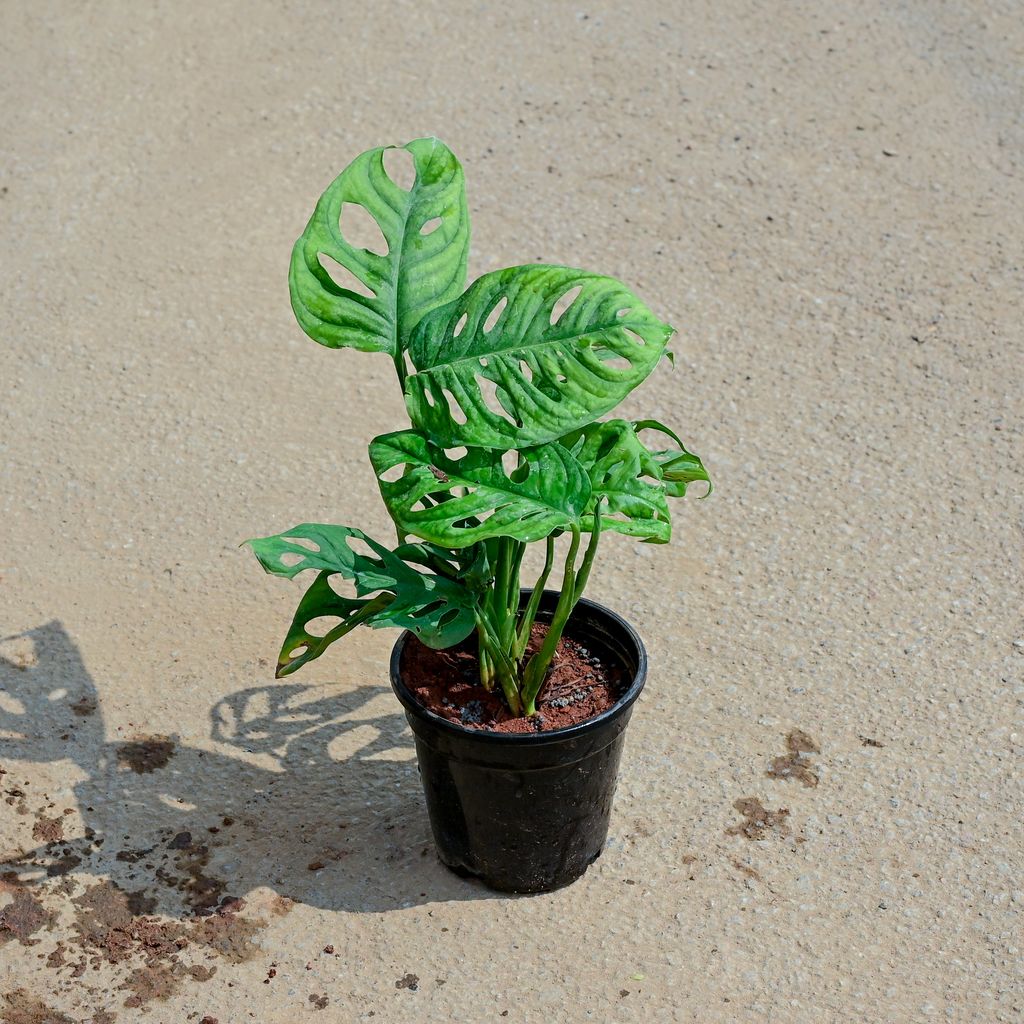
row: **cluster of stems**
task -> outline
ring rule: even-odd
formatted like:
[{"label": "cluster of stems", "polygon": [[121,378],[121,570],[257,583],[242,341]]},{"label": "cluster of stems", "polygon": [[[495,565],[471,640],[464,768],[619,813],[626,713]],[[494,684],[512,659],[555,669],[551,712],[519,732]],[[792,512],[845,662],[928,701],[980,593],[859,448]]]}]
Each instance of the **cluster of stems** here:
[{"label": "cluster of stems", "polygon": [[[531,634],[555,560],[555,535],[547,536],[544,566],[525,604],[522,600],[520,572],[527,544],[510,537],[499,537],[462,549],[465,564],[476,564],[481,554],[486,568],[480,585],[480,598],[475,611],[478,642],[479,677],[482,686],[490,692],[498,685],[512,714],[530,716],[537,714],[536,703],[572,611],[585,590],[597,550],[601,532],[600,506],[594,511],[589,540],[581,560],[582,532],[579,526],[573,524],[567,532],[570,537],[557,604],[540,647],[527,657]],[[451,578],[461,578],[458,570],[446,560],[427,553],[424,565]],[[398,539],[402,544],[406,537],[399,528]]]},{"label": "cluster of stems", "polygon": [[520,569],[527,544],[510,538],[498,538],[493,580],[477,610],[477,630],[479,642],[479,667],[481,684],[489,691],[499,684],[512,714],[531,716],[537,713],[536,702],[569,618],[587,583],[598,545],[601,527],[599,513],[595,512],[590,539],[578,568],[577,564],[581,543],[581,532],[578,526],[571,526],[571,539],[564,565],[558,601],[541,646],[527,659],[527,650],[542,596],[555,561],[555,537],[547,536],[544,566],[525,605],[521,601]]},{"label": "cluster of stems", "polygon": [[[555,535],[547,536],[545,563],[524,608],[521,602],[520,570],[527,544],[510,537],[500,537],[483,543],[492,575],[476,610],[480,683],[488,692],[499,686],[513,715],[534,716],[537,712],[536,703],[570,616],[587,585],[601,533],[600,503],[594,511],[590,537],[581,562],[577,568],[581,541],[581,528],[575,524],[570,527],[571,540],[564,564],[558,602],[541,646],[527,659],[527,650],[541,599],[555,562]],[[394,363],[400,384],[404,387],[405,375],[404,359],[396,355]],[[435,563],[435,568],[447,574],[451,569],[443,563]],[[396,522],[399,544],[406,538]]]}]

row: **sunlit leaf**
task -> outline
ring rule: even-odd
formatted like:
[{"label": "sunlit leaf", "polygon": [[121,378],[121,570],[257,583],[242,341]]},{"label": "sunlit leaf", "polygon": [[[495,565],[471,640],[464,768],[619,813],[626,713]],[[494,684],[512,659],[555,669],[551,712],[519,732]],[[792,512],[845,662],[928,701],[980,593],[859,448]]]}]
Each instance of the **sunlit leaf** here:
[{"label": "sunlit leaf", "polygon": [[651,454],[660,467],[662,480],[666,494],[670,497],[684,497],[688,484],[697,481],[702,481],[708,484],[707,490],[700,498],[706,498],[713,492],[713,485],[700,457],[688,450],[675,432],[655,419],[647,419],[633,423],[637,434],[646,430],[658,431],[672,439],[678,447],[669,449],[653,450]]},{"label": "sunlit leaf", "polygon": [[591,515],[600,501],[602,510],[601,525],[603,530],[609,530],[659,543],[667,542],[671,535],[670,515],[660,467],[653,456],[638,439],[632,424],[624,420],[612,420],[589,425],[562,438],[561,443],[569,449],[587,472],[591,482],[592,498],[586,510]]},{"label": "sunlit leaf", "polygon": [[[541,540],[554,530],[576,524],[591,495],[588,477],[566,448],[552,444],[519,450],[517,467],[506,471],[499,451],[475,448],[459,458],[451,458],[416,431],[404,431],[376,437],[370,446],[370,458],[378,478],[381,493],[393,519],[406,532],[446,547],[459,548],[491,537],[511,537],[521,541]],[[403,467],[397,480],[386,479],[396,467]]]},{"label": "sunlit leaf", "polygon": [[[425,315],[412,335],[408,351],[417,372],[406,380],[406,403],[414,425],[441,447],[480,446],[502,449],[522,448],[554,440],[611,409],[650,374],[659,361],[672,331],[620,282],[599,275],[558,266],[521,266],[483,275],[458,299]],[[577,295],[563,312],[556,309],[559,300],[578,289]]]},{"label": "sunlit leaf", "polygon": [[[310,337],[324,346],[401,354],[409,334],[428,310],[457,297],[464,287],[469,238],[469,222],[462,170],[456,158],[441,141],[432,138],[415,140],[402,148],[413,157],[416,179],[408,191],[400,187],[386,172],[383,156],[388,147],[378,147],[359,156],[327,187],[304,231],[293,248],[289,277],[292,306],[299,324]],[[382,252],[355,245],[346,237],[346,204],[353,204],[375,220],[383,236]]]}]

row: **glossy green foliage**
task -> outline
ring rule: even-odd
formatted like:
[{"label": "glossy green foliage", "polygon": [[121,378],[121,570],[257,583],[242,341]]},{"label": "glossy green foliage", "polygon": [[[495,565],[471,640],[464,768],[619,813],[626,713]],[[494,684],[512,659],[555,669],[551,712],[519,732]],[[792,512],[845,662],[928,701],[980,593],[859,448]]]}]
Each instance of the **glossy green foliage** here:
[{"label": "glossy green foliage", "polygon": [[572,452],[589,476],[592,489],[592,498],[588,511],[592,512],[601,503],[601,528],[656,542],[667,542],[671,535],[670,517],[665,489],[662,485],[660,466],[638,438],[632,424],[624,420],[613,420],[590,425],[563,438],[561,443]]},{"label": "glossy green foliage", "polygon": [[[561,637],[588,582],[601,538],[610,531],[661,544],[671,537],[669,498],[682,497],[693,481],[710,482],[703,464],[670,429],[653,420],[598,422],[652,373],[674,332],[623,284],[606,276],[560,266],[520,266],[486,274],[464,291],[470,229],[462,171],[451,151],[437,139],[419,139],[404,146],[374,148],[355,159],[326,190],[293,250],[289,276],[292,305],[301,329],[324,346],[382,352],[391,356],[413,427],[374,438],[369,456],[399,543],[392,550],[353,528],[306,523],[282,534],[249,542],[266,571],[289,579],[310,569],[316,575],[300,602],[279,657],[278,676],[294,672],[360,624],[409,629],[429,647],[448,648],[473,635],[481,686],[500,689],[512,714],[534,714]],[[555,570],[557,538],[565,534],[559,598],[544,638],[531,648],[531,634],[542,591]],[[545,558],[530,599],[522,600],[521,572],[528,543],[545,540]],[[390,160],[400,155],[412,163],[413,177],[403,182]]]},{"label": "glossy green foliage", "polygon": [[[281,534],[247,541],[267,573],[290,578],[307,569],[318,569],[320,574],[303,597],[281,651],[277,673],[281,677],[320,655],[332,643],[361,622],[376,628],[397,627],[412,630],[426,645],[442,649],[464,640],[474,629],[476,595],[463,583],[446,575],[420,572],[414,564],[434,563],[429,550],[412,545],[392,551],[356,529],[333,525],[305,523]],[[332,588],[328,579],[336,574],[355,583],[355,598],[343,597]],[[310,622],[326,617],[339,620],[317,634],[310,630]]]},{"label": "glossy green foliage", "polygon": [[638,435],[643,431],[656,431],[670,438],[677,447],[652,450],[651,455],[660,467],[660,478],[666,494],[670,497],[680,498],[685,496],[688,484],[697,481],[706,482],[708,486],[703,498],[709,497],[713,490],[713,485],[700,457],[688,450],[675,432],[653,418],[635,422],[634,427]]},{"label": "glossy green foliage", "polygon": [[[577,460],[561,445],[549,444],[520,450],[511,469],[504,467],[501,452],[476,448],[467,450],[461,457],[451,458],[416,431],[404,431],[380,436],[370,443],[370,457],[387,509],[400,530],[448,548],[458,548],[494,537],[509,537],[522,542],[541,540],[557,529],[565,529],[578,522],[590,499],[590,481]],[[399,466],[401,475],[392,481],[388,479]]]},{"label": "glossy green foliage", "polygon": [[[405,380],[406,404],[414,425],[443,447],[474,446],[502,449],[522,448],[550,441],[586,424],[615,406],[651,373],[664,352],[673,329],[655,317],[635,295],[614,279],[570,268],[551,266],[520,266],[484,275],[457,299],[425,316],[411,337],[409,353],[416,372]],[[563,310],[558,301],[572,299]]]},{"label": "glossy green foliage", "polygon": [[[400,356],[409,334],[427,311],[458,296],[464,287],[469,238],[469,222],[462,169],[451,151],[439,139],[417,139],[402,148],[412,155],[416,178],[408,191],[390,178],[383,163],[386,146],[368,151],[352,162],[327,188],[293,250],[289,278],[292,307],[300,326],[313,340],[332,348],[348,347]],[[357,214],[343,209],[347,203],[359,206],[376,221],[384,238],[380,253],[346,241],[346,219]],[[356,283],[330,266],[332,260],[354,276]]]},{"label": "glossy green foliage", "polygon": [[[683,496],[687,483],[697,479],[709,480],[699,458],[686,450],[674,433],[651,419],[637,424],[618,419],[591,424],[562,438],[561,443],[571,452],[589,475],[593,495],[586,511],[592,516],[600,505],[602,528],[657,543],[667,543],[671,536],[671,522],[667,498]],[[678,444],[678,448],[651,452],[641,440],[638,433],[643,429],[656,429],[668,435]],[[584,516],[584,529],[593,521]]]}]

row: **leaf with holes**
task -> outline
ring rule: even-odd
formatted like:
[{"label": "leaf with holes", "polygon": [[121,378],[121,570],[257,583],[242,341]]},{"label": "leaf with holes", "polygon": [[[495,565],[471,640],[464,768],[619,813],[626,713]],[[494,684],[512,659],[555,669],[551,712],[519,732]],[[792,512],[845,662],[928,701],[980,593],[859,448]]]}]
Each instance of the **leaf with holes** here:
[{"label": "leaf with holes", "polygon": [[708,497],[713,492],[713,485],[700,457],[688,450],[675,432],[657,420],[647,419],[632,424],[638,434],[645,430],[653,430],[663,433],[672,439],[678,447],[674,449],[655,450],[650,453],[661,469],[661,477],[666,494],[671,497],[684,497],[688,484],[697,481],[707,482],[708,487],[701,499]]},{"label": "leaf with holes", "polygon": [[570,450],[589,475],[593,495],[586,511],[592,515],[598,503],[602,503],[601,530],[610,530],[656,543],[667,543],[671,536],[670,516],[660,465],[638,438],[631,422],[619,419],[589,425],[562,438],[560,443]]},{"label": "leaf with holes", "polygon": [[[410,333],[427,311],[458,296],[464,287],[469,238],[469,222],[462,169],[452,153],[439,139],[418,139],[401,148],[411,154],[416,176],[408,191],[399,186],[385,171],[385,153],[397,147],[378,147],[359,156],[326,188],[292,253],[289,282],[293,310],[301,327],[314,340],[330,348],[350,347],[365,351],[381,351],[399,357]],[[369,216],[374,220],[382,236],[375,250],[354,244],[347,226]]]},{"label": "leaf with holes", "polygon": [[521,266],[483,275],[459,298],[425,315],[412,335],[408,351],[417,372],[406,379],[406,403],[414,425],[443,447],[480,446],[506,450],[552,441],[613,408],[652,372],[673,332],[621,283],[600,275],[558,266]]},{"label": "leaf with holes", "polygon": [[[416,431],[404,431],[380,436],[370,443],[370,456],[386,506],[398,526],[406,532],[446,547],[458,548],[493,537],[511,537],[524,543],[544,538],[554,530],[577,524],[590,496],[590,483],[581,466],[563,446],[552,444],[519,450],[519,466],[506,471],[499,451],[474,447],[458,458],[451,458]],[[401,466],[396,479],[389,480]]]},{"label": "leaf with holes", "polygon": [[[280,678],[291,673],[319,656],[332,644],[360,624],[370,622],[376,614],[394,600],[393,595],[382,593],[373,598],[355,599],[338,595],[328,582],[333,573],[322,570],[304,594],[299,604],[279,655],[276,676]],[[322,635],[308,630],[312,621],[325,617],[340,620]]]},{"label": "leaf with holes", "polygon": [[[468,637],[475,627],[476,594],[465,584],[447,577],[418,571],[398,555],[357,529],[334,525],[305,523],[278,535],[247,541],[266,572],[290,578],[307,569],[319,570],[319,576],[302,600],[279,659],[278,676],[287,674],[324,652],[325,648],[360,622],[375,628],[396,627],[412,630],[428,647],[447,648]],[[355,583],[356,599],[340,596],[326,580],[335,573]],[[315,637],[308,629],[311,620],[325,616],[337,617],[339,622],[322,637]],[[365,554],[353,547],[353,542],[364,545],[371,554]]]},{"label": "leaf with holes", "polygon": [[[565,629],[590,578],[602,529],[661,544],[670,539],[669,497],[682,497],[695,479],[710,482],[704,466],[669,429],[654,420],[598,422],[645,380],[665,355],[672,330],[623,284],[606,276],[562,266],[518,266],[484,275],[463,292],[470,230],[462,171],[451,151],[436,139],[419,139],[401,148],[381,147],[362,154],[326,189],[293,252],[288,277],[294,313],[306,333],[325,346],[385,352],[391,355],[413,428],[375,437],[369,452],[383,498],[398,533],[398,547],[387,548],[352,528],[307,523],[279,535],[249,542],[267,572],[290,578],[309,569],[313,582],[300,602],[282,651],[278,673],[287,675],[312,660],[358,625],[406,627],[431,647],[444,648],[477,635],[472,649],[483,689],[500,690],[511,714],[532,716]],[[543,642],[525,657],[557,557],[555,540],[570,530],[557,600],[550,606]],[[528,542],[545,540],[544,562],[525,607],[521,599]],[[410,175],[406,181],[394,161],[400,157]]]}]

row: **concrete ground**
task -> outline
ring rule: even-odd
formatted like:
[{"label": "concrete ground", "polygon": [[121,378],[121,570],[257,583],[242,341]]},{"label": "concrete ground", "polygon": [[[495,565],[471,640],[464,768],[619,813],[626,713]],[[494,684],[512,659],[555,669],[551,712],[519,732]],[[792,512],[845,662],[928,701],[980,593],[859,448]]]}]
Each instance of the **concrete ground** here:
[{"label": "concrete ground", "polygon": [[[1021,7],[996,2],[592,3],[8,3],[3,4],[0,199],[0,726],[0,1022],[27,1022],[564,1021],[794,1022],[1017,1021],[1022,1018],[1022,700],[1021,77]],[[362,632],[284,684],[271,669],[299,588],[265,577],[238,541],[308,520],[340,521],[388,535],[366,454],[367,439],[406,422],[387,358],[318,348],[293,325],[285,280],[289,250],[324,185],[360,150],[425,134],[444,137],[466,166],[474,234],[470,273],[541,259],[620,275],[680,330],[676,360],[630,398],[626,412],[665,418],[704,456],[718,487],[711,500],[680,502],[671,547],[608,540],[590,592],[634,620],[651,648],[651,680],[632,721],[608,849],[582,882],[548,897],[502,899],[448,874],[434,859],[407,730],[384,676],[392,633]]]}]

